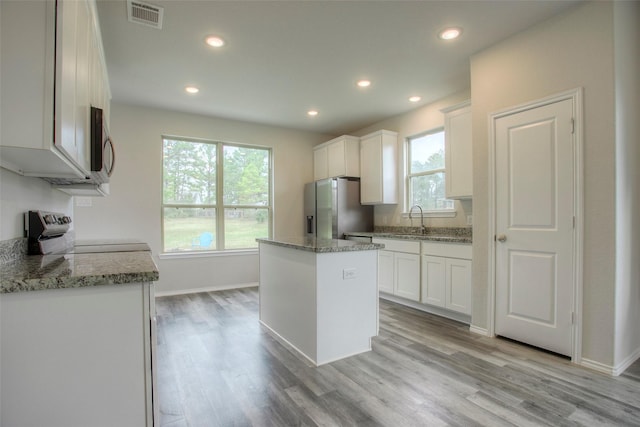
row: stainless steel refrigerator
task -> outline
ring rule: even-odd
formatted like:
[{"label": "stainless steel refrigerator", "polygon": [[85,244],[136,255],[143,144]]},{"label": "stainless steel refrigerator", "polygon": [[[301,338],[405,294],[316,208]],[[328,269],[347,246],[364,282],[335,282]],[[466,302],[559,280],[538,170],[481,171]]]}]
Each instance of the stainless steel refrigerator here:
[{"label": "stainless steel refrigerator", "polygon": [[343,239],[345,232],[364,231],[373,231],[373,206],[368,205],[364,206],[360,204],[360,179],[348,178],[331,178],[306,184],[304,197],[305,235],[326,239]]}]

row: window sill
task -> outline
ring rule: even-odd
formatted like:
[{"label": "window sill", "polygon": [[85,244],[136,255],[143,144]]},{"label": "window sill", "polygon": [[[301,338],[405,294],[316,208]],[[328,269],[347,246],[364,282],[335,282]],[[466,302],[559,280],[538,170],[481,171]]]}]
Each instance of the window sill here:
[{"label": "window sill", "polygon": [[[457,213],[455,209],[446,209],[448,210],[426,211],[423,212],[422,217],[431,218],[451,218],[456,217]],[[420,218],[420,213],[415,211],[411,214],[411,218]],[[402,218],[409,218],[409,214],[410,213],[406,212],[402,214]]]},{"label": "window sill", "polygon": [[166,252],[158,254],[159,259],[172,259],[195,258],[208,258],[232,256],[237,256],[258,255],[258,248],[253,249],[232,250],[216,251],[195,251],[173,252]]}]

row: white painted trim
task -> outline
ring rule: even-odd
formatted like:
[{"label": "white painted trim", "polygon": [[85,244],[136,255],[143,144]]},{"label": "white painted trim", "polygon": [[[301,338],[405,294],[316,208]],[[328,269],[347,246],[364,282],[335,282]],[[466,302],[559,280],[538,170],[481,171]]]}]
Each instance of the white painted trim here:
[{"label": "white painted trim", "polygon": [[252,282],[250,283],[238,284],[234,284],[215,286],[211,286],[199,288],[194,288],[178,290],[166,291],[156,291],[154,296],[159,297],[170,296],[187,294],[207,292],[223,291],[224,290],[239,289],[253,287],[259,287],[259,282]]},{"label": "white painted trim", "polygon": [[[573,311],[575,315],[575,323],[572,329],[572,362],[582,365],[582,320],[583,306],[582,302],[583,288],[583,246],[584,224],[584,179],[583,110],[583,88],[580,87],[534,101],[511,107],[489,114],[489,184],[488,205],[489,209],[488,246],[488,279],[487,326],[488,336],[495,336],[495,317],[496,273],[495,268],[496,258],[495,254],[496,244],[494,239],[496,227],[495,221],[496,215],[495,197],[496,189],[495,176],[496,172],[495,158],[496,154],[495,145],[495,124],[497,120],[503,117],[568,99],[572,100],[575,124],[574,137],[574,213],[576,220],[573,249],[574,278],[573,289]],[[600,366],[605,366],[597,362],[587,361]]]},{"label": "white painted trim", "polygon": [[636,361],[640,359],[640,346],[634,352],[613,368],[613,375],[618,376],[621,374],[630,366]]},{"label": "white painted trim", "polygon": [[486,328],[482,328],[478,326],[474,325],[470,325],[469,331],[473,333],[489,337],[491,337],[488,330]]},{"label": "white painted trim", "polygon": [[438,307],[421,303],[392,295],[383,292],[379,292],[379,297],[383,299],[428,313],[443,317],[466,324],[470,324],[471,317],[467,315]]},{"label": "white painted trim", "polygon": [[190,251],[182,252],[164,253],[160,253],[158,256],[159,259],[172,259],[195,258],[219,257],[232,256],[236,256],[259,255],[258,248],[253,249],[241,250],[208,251]]},{"label": "white painted trim", "polygon": [[624,371],[636,361],[640,358],[640,346],[628,357],[620,363],[614,366],[609,365],[586,358],[582,358],[579,363],[580,365],[593,370],[612,376],[617,376],[621,375]]},{"label": "white painted trim", "polygon": [[[423,218],[436,217],[450,218],[458,216],[456,209],[443,209],[441,210],[425,210],[422,215]],[[406,219],[410,218],[408,212],[404,212],[401,216]],[[417,214],[417,218],[420,218],[420,215]],[[412,215],[412,219],[416,217]]]},{"label": "white painted trim", "polygon": [[611,365],[607,365],[602,363],[585,358],[582,358],[579,364],[584,367],[590,369],[609,375],[614,376],[614,369]]}]

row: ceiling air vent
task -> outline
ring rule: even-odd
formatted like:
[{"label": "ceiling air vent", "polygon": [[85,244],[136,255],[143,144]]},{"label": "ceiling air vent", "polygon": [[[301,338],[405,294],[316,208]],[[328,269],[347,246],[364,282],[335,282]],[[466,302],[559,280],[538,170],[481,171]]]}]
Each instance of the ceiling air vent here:
[{"label": "ceiling air vent", "polygon": [[163,15],[164,9],[158,6],[137,0],[127,0],[128,21],[148,26],[158,29],[162,28]]}]

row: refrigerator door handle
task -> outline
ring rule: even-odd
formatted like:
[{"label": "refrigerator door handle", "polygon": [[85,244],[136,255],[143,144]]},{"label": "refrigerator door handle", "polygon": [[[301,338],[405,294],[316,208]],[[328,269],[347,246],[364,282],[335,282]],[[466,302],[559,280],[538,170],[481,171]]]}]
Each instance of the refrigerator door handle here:
[{"label": "refrigerator door handle", "polygon": [[307,221],[307,234],[314,234],[313,225],[313,216],[308,216],[306,217]]}]

